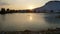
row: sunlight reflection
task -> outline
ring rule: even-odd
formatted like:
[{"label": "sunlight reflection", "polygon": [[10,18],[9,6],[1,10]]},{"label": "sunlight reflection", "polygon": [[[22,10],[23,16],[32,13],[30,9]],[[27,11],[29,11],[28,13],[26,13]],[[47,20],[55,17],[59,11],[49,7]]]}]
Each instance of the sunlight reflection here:
[{"label": "sunlight reflection", "polygon": [[29,14],[28,16],[28,20],[31,21],[33,20],[33,18],[32,14]]},{"label": "sunlight reflection", "polygon": [[32,20],[33,19],[31,15],[30,16],[30,20]]}]

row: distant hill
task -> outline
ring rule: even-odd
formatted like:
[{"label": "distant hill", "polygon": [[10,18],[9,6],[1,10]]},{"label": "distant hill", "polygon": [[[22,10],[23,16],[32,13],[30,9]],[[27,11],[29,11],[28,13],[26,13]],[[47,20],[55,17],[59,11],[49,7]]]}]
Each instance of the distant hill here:
[{"label": "distant hill", "polygon": [[60,11],[60,1],[50,1],[48,2],[44,5],[45,6],[39,7],[34,9],[34,11],[47,11],[45,10],[49,11],[53,10],[54,11]]}]

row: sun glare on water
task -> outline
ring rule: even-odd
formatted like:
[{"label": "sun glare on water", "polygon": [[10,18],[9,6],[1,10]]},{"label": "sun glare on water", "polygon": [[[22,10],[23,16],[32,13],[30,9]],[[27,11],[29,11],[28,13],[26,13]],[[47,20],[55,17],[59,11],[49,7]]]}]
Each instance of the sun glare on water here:
[{"label": "sun glare on water", "polygon": [[33,18],[32,14],[29,14],[28,17],[28,21],[32,21],[33,19]]},{"label": "sun glare on water", "polygon": [[30,16],[29,19],[32,20],[32,16]]}]

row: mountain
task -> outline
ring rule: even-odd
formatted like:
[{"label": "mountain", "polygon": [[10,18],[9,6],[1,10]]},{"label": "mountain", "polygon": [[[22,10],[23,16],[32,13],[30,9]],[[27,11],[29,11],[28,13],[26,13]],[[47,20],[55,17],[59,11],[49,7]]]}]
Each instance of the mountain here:
[{"label": "mountain", "polygon": [[50,10],[56,11],[60,11],[60,1],[50,1],[48,2],[43,6],[38,8],[33,9],[35,10],[33,11],[52,11]]}]

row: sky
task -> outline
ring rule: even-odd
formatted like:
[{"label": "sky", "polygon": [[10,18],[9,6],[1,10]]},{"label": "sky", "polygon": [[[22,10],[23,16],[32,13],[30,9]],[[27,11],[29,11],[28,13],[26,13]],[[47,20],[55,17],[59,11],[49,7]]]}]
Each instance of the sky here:
[{"label": "sky", "polygon": [[43,6],[43,5],[49,1],[51,0],[0,0],[0,8],[4,8],[17,9],[32,9]]}]

